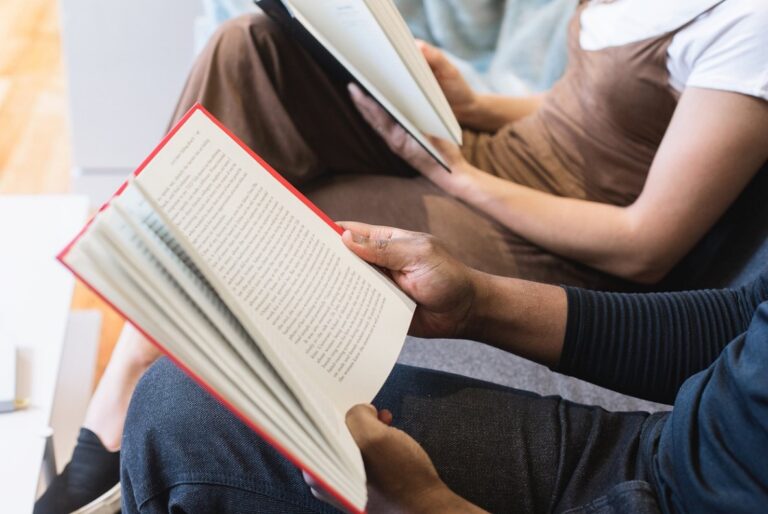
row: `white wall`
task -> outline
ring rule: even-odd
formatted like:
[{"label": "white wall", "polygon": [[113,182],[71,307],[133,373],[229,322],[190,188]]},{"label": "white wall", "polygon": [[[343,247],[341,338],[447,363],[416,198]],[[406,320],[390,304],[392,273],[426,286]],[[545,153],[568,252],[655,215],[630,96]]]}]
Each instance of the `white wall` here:
[{"label": "white wall", "polygon": [[95,202],[101,202],[118,183],[137,166],[162,137],[194,57],[195,20],[204,12],[200,0],[60,0],[64,56],[69,95],[75,189],[89,194]]}]

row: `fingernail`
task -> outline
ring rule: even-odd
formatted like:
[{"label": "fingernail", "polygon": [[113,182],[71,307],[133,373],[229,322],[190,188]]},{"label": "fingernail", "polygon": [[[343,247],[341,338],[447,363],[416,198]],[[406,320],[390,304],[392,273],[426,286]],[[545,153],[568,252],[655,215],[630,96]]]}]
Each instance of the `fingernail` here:
[{"label": "fingernail", "polygon": [[365,244],[368,240],[368,238],[362,235],[354,233],[352,233],[352,241],[358,244]]}]

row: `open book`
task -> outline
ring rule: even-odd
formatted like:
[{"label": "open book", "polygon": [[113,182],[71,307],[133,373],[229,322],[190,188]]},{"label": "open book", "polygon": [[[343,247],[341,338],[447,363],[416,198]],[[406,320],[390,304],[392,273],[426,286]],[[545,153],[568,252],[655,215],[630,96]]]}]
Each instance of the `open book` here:
[{"label": "open book", "polygon": [[406,23],[391,0],[256,0],[256,4],[270,17],[285,28],[335,80],[344,83],[354,81],[364,89],[445,168],[450,171],[438,150],[430,142],[424,134],[437,136],[461,145],[462,137],[461,128],[427,62],[418,48]]},{"label": "open book", "polygon": [[341,240],[339,228],[200,106],[195,106],[61,254],[59,260],[154,342],[184,370],[291,461],[310,474],[350,511],[363,512],[367,501],[365,472],[361,456],[345,424],[345,414],[352,405],[371,401],[388,376],[401,349],[415,306],[389,279],[348,250]]}]

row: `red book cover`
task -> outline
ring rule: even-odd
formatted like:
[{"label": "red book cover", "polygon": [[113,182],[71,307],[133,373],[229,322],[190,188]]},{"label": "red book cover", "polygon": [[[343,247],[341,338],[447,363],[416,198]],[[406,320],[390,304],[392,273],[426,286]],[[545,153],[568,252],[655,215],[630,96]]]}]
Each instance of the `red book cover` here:
[{"label": "red book cover", "polygon": [[[156,340],[139,325],[129,318],[96,288],[94,287],[69,265],[65,261],[66,256],[71,249],[84,234],[99,212],[103,211],[108,207],[113,199],[121,194],[128,184],[127,179],[113,195],[97,212],[70,243],[57,255],[57,259],[85,285],[107,304],[134,326],[172,361],[209,393],[292,463],[315,479],[331,496],[348,510],[355,513],[365,513],[352,505],[352,503],[324,481],[315,470],[309,467],[297,456],[289,452],[273,438],[270,434],[257,424],[250,420],[203,380],[168,351],[161,342]],[[178,122],[134,172],[135,177],[140,174],[194,113],[198,111],[202,112],[286,188],[307,206],[339,234],[343,233],[343,229],[337,225],[324,213],[259,156],[248,147],[200,104],[195,104]]]}]

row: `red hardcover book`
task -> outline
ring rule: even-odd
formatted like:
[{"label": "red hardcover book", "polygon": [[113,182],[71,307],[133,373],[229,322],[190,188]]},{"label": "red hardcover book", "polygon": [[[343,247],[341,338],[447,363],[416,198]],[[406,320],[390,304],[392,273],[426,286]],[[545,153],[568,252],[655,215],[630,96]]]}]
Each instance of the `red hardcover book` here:
[{"label": "red hardcover book", "polygon": [[391,371],[402,345],[416,305],[384,276],[350,252],[341,241],[339,227],[198,104],[190,110],[57,258],[78,278],[128,320],[204,388],[293,463],[309,474],[349,511],[363,513],[367,499],[365,473],[361,457],[343,421],[347,410],[357,403],[370,402]]}]

